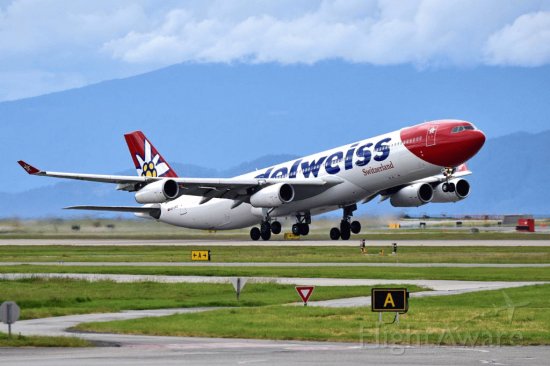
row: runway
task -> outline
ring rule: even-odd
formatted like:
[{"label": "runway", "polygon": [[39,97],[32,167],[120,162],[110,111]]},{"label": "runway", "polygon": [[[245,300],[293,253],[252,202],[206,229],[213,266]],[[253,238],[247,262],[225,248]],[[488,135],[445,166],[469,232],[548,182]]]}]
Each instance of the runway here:
[{"label": "runway", "polygon": [[0,356],[6,365],[15,366],[30,365],[53,366],[95,366],[116,365],[120,366],[163,365],[308,365],[484,365],[502,365],[547,366],[550,347],[545,346],[525,347],[457,347],[378,345],[363,345],[359,343],[300,342],[296,341],[268,341],[233,339],[180,338],[164,337],[144,337],[139,340],[134,339],[120,347],[82,348],[73,349],[53,348],[10,348],[0,350]]},{"label": "runway", "polygon": [[[328,240],[311,240],[305,239],[289,241],[274,240],[266,241],[236,240],[223,240],[197,239],[193,240],[183,239],[156,240],[128,239],[0,239],[0,245],[61,245],[84,246],[152,246],[150,245],[211,247],[220,246],[254,246],[260,248],[263,246],[285,246],[320,247],[327,246],[358,247],[360,238],[362,237],[358,236],[352,240],[344,241],[340,240],[336,241]],[[550,246],[550,240],[436,240],[399,240],[399,235],[394,235],[393,239],[383,240],[367,240],[367,246],[391,246],[394,242],[401,246],[520,246]]]}]

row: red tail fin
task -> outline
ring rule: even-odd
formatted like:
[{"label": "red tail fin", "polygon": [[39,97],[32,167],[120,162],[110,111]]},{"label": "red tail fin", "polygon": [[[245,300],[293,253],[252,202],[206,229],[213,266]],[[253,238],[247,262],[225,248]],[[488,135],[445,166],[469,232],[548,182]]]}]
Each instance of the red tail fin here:
[{"label": "red tail fin", "polygon": [[138,175],[142,176],[159,177],[177,177],[176,173],[165,160],[145,136],[141,131],[135,131],[124,135]]}]

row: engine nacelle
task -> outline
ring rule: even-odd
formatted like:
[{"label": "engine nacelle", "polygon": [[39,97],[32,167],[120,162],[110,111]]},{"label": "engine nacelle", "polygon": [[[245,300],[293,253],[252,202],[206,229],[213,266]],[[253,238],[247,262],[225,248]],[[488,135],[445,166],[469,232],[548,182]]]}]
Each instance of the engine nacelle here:
[{"label": "engine nacelle", "polygon": [[285,203],[291,202],[294,198],[295,195],[293,187],[289,184],[285,183],[280,183],[271,185],[264,188],[254,194],[250,198],[250,204],[255,207],[266,208],[278,207]]},{"label": "engine nacelle", "polygon": [[465,198],[469,195],[470,191],[470,186],[469,182],[464,179],[456,178],[449,181],[444,191],[444,182],[435,187],[432,202],[442,203],[451,202],[456,202],[461,200]]},{"label": "engine nacelle", "polygon": [[417,183],[405,187],[401,189],[397,192],[391,196],[390,201],[391,205],[395,207],[417,207],[425,204],[431,201],[433,197],[434,192],[430,184],[424,183]]},{"label": "engine nacelle", "polygon": [[157,203],[162,203],[173,199],[178,197],[179,193],[179,187],[177,183],[171,179],[164,179],[151,183],[147,185],[141,189],[135,194],[135,198],[137,202],[142,204]]}]

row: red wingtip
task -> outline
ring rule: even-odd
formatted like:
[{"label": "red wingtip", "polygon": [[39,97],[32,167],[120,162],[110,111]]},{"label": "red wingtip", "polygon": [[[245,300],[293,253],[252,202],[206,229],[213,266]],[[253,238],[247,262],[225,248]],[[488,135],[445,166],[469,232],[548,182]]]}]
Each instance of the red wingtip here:
[{"label": "red wingtip", "polygon": [[27,173],[32,175],[36,174],[40,172],[40,170],[29,164],[21,160],[17,162]]}]

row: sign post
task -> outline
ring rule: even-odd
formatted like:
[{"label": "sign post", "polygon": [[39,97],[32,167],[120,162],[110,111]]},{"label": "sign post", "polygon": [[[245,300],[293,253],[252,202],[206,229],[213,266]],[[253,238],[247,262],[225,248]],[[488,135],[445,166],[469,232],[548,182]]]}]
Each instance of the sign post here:
[{"label": "sign post", "polygon": [[399,313],[406,313],[408,310],[408,303],[409,293],[406,288],[371,288],[371,311],[379,313],[379,322],[382,322],[382,312],[396,312],[396,322],[399,323]]},{"label": "sign post", "polygon": [[304,303],[304,306],[307,306],[307,302],[313,292],[315,287],[313,286],[296,286],[295,288],[301,298]]},{"label": "sign post", "polygon": [[0,319],[3,323],[8,324],[9,336],[11,338],[11,324],[15,323],[19,319],[20,313],[20,308],[15,302],[11,301],[4,301],[0,306]]},{"label": "sign post", "polygon": [[241,291],[244,287],[247,281],[247,279],[246,278],[242,278],[238,277],[240,278],[233,278],[232,277],[231,282],[236,292],[237,300],[239,300]]}]

